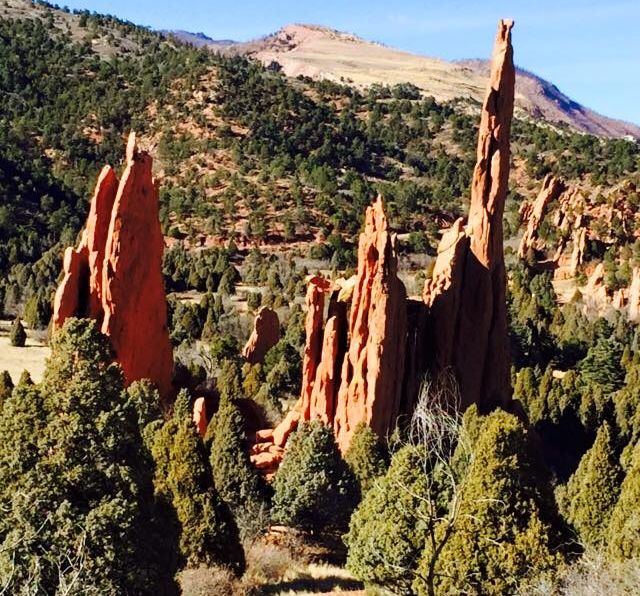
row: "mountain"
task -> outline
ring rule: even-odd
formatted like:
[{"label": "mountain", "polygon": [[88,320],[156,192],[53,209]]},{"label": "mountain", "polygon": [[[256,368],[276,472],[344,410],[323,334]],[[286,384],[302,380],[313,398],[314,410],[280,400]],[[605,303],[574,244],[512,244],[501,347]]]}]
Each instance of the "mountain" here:
[{"label": "mountain", "polygon": [[178,40],[184,43],[188,43],[196,47],[211,47],[213,48],[218,47],[225,48],[239,43],[232,40],[215,40],[209,37],[205,34],[201,32],[194,33],[182,30],[175,30],[173,31],[163,31],[161,33],[170,34]]},{"label": "mountain", "polygon": [[[222,53],[246,55],[267,65],[274,61],[280,64],[285,74],[292,77],[305,76],[317,80],[323,79],[350,84],[360,88],[376,84],[392,85],[409,82],[419,87],[425,96],[430,95],[440,102],[460,97],[482,101],[489,62],[482,60],[470,60],[454,62],[414,54],[391,48],[322,26],[301,24],[291,24],[270,35],[253,41],[241,43],[211,41],[207,44],[199,36],[196,45],[206,45]],[[578,131],[609,137],[633,137],[640,140],[640,126],[601,115],[572,100],[551,83],[523,69],[518,69],[516,87],[516,111],[556,124],[567,125]]]}]

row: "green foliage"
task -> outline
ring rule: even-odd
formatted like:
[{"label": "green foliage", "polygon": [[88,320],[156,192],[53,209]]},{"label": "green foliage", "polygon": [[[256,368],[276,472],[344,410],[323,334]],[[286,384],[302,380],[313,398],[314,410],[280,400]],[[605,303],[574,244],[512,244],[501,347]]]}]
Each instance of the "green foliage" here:
[{"label": "green foliage", "polygon": [[427,527],[421,520],[421,510],[424,505],[422,497],[428,489],[419,450],[409,446],[401,449],[394,454],[387,472],[364,496],[351,518],[349,531],[344,540],[348,548],[347,567],[354,575],[367,584],[384,586],[400,594],[409,594],[419,558],[425,543]]},{"label": "green foliage", "polygon": [[207,434],[211,442],[210,461],[215,486],[221,497],[231,509],[237,518],[255,515],[265,497],[265,489],[256,469],[249,460],[244,420],[240,411],[234,402],[228,399],[222,399],[218,410],[210,422]]},{"label": "green foliage", "polygon": [[0,411],[4,403],[11,395],[14,385],[9,372],[5,370],[0,373]]},{"label": "green foliage", "polygon": [[612,510],[618,499],[622,477],[622,470],[616,456],[616,450],[612,440],[610,426],[605,423],[599,429],[594,444],[584,455],[577,469],[566,486],[558,489],[557,496],[561,512],[576,529],[583,545],[596,546],[602,543]]},{"label": "green foliage", "polygon": [[3,443],[0,453],[0,506],[5,513],[0,521],[0,583],[12,593],[56,592],[73,583],[80,585],[85,593],[143,593],[176,594],[173,576],[176,567],[164,545],[158,541],[162,525],[153,498],[151,471],[143,446],[136,413],[127,400],[119,367],[111,363],[111,354],[107,340],[96,328],[95,322],[70,318],[52,340],[51,353],[41,386],[19,384],[4,406],[0,421]]},{"label": "green foliage", "polygon": [[238,574],[244,570],[244,554],[239,541],[238,530],[229,509],[221,500],[213,485],[211,471],[204,446],[191,419],[191,411],[188,394],[182,390],[174,404],[172,416],[155,432],[151,449],[156,468],[154,483],[156,494],[168,501],[175,511],[180,527],[180,552],[189,565],[221,563],[227,565]]},{"label": "green foliage", "polygon": [[289,437],[286,452],[273,484],[274,493],[272,513],[273,518],[280,523],[308,530],[318,531],[331,526],[340,528],[345,526],[354,507],[357,495],[356,482],[351,472],[342,459],[336,445],[332,429],[317,421],[300,424],[297,430]]},{"label": "green foliage", "polygon": [[26,342],[27,337],[26,332],[19,318],[20,317],[16,317],[11,327],[10,332],[10,344],[15,347],[24,347]]},{"label": "green foliage", "polygon": [[386,472],[386,464],[384,451],[374,431],[366,423],[360,423],[356,428],[353,434],[350,445],[345,455],[345,461],[352,471],[358,482],[360,493],[363,496],[372,488],[376,480]]},{"label": "green foliage", "polygon": [[37,293],[30,298],[25,305],[24,314],[25,319],[29,327],[33,329],[41,329],[46,328],[50,319],[52,314],[52,310],[50,301],[44,293]]},{"label": "green foliage", "polygon": [[[501,594],[513,592],[522,581],[551,572],[565,560],[562,548],[565,538],[564,528],[556,511],[548,477],[540,463],[524,427],[514,416],[497,410],[486,419],[474,450],[475,454],[469,466],[460,505],[459,517],[451,535],[437,559],[436,571],[437,593],[466,593]],[[426,550],[413,587],[420,596],[429,593],[423,579],[427,572],[425,564],[433,558]]]},{"label": "green foliage", "polygon": [[587,380],[602,387],[602,390],[608,393],[612,392],[618,389],[622,386],[624,378],[622,369],[620,363],[622,357],[623,349],[619,342],[613,340],[599,339],[597,343],[589,349],[587,355],[580,364],[580,370]]},{"label": "green foliage", "polygon": [[609,526],[606,533],[606,540],[609,554],[616,559],[631,559],[640,557],[640,514],[638,510],[638,504],[640,500],[640,448],[640,443],[635,446],[632,462],[620,490],[620,495],[611,515]]}]

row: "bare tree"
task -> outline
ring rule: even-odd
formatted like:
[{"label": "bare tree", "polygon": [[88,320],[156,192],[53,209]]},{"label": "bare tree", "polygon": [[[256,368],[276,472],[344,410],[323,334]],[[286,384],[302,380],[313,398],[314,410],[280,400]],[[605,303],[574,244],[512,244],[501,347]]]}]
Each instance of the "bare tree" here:
[{"label": "bare tree", "polygon": [[425,380],[403,444],[411,447],[418,456],[425,482],[417,495],[413,487],[402,486],[421,506],[407,513],[426,527],[426,541],[419,570],[409,570],[424,581],[429,595],[435,596],[438,571],[437,563],[445,546],[453,534],[462,515],[463,503],[471,497],[465,489],[466,468],[473,458],[472,443],[463,425],[459,391],[453,372],[443,372],[437,378]]}]

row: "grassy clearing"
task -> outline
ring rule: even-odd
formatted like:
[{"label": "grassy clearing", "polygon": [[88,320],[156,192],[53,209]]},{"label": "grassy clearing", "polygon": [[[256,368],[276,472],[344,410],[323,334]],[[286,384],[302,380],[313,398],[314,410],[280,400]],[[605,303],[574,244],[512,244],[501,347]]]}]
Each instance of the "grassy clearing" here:
[{"label": "grassy clearing", "polygon": [[25,347],[14,347],[10,345],[9,336],[11,321],[0,321],[0,370],[7,370],[10,374],[13,382],[17,383],[23,371],[27,370],[30,374],[33,381],[37,383],[42,379],[45,363],[50,353],[49,347],[45,344],[43,334],[27,330],[27,341]]}]

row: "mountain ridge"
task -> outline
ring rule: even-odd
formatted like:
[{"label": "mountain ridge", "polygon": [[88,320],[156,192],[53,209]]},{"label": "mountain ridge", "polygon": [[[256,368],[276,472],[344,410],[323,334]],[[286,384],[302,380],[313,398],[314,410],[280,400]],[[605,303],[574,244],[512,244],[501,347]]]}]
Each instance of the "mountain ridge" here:
[{"label": "mountain ridge", "polygon": [[[247,42],[215,41],[207,42],[199,38],[198,44],[224,54],[241,55],[257,60],[266,65],[277,61],[285,74],[292,77],[307,76],[316,80],[325,79],[362,88],[377,84],[414,83],[425,95],[432,95],[437,101],[447,101],[462,97],[481,102],[488,61],[481,59],[470,59],[455,61],[420,55],[397,49],[322,25],[310,24],[289,24],[271,34]],[[602,136],[640,139],[640,125],[602,115],[570,98],[554,84],[523,68],[517,68],[516,97],[516,109],[534,118],[539,118],[556,125],[567,125],[580,132]]]}]

